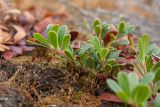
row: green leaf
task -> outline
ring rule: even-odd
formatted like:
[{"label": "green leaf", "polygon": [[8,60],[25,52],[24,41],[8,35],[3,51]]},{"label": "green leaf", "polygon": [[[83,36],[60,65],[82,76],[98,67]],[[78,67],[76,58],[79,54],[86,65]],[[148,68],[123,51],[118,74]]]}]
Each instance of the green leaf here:
[{"label": "green leaf", "polygon": [[108,79],[107,82],[108,85],[111,90],[115,93],[116,93],[117,96],[125,102],[127,103],[129,99],[127,95],[122,89],[119,85],[120,84],[117,84],[114,80]]},{"label": "green leaf", "polygon": [[150,56],[146,56],[146,66],[147,72],[150,72],[153,65],[152,61],[152,57]]},{"label": "green leaf", "polygon": [[129,41],[127,40],[122,40],[117,42],[113,45],[115,46],[119,46],[128,45],[129,43]]},{"label": "green leaf", "polygon": [[110,64],[106,64],[104,68],[105,72],[110,72],[112,69],[112,65]]},{"label": "green leaf", "polygon": [[123,32],[125,28],[125,24],[124,21],[121,21],[119,25],[119,32]]},{"label": "green leaf", "polygon": [[47,45],[48,47],[49,44],[47,40],[46,41],[46,37],[45,39],[44,36],[38,33],[34,33],[33,36],[37,41],[44,45]]},{"label": "green leaf", "polygon": [[152,82],[154,80],[155,74],[152,72],[149,72],[145,73],[145,74],[142,78],[140,82],[144,84],[148,84]]},{"label": "green leaf", "polygon": [[136,73],[135,72],[131,72],[132,73],[129,73],[128,78],[129,80],[130,90],[131,94],[135,88],[139,83],[139,79]]},{"label": "green leaf", "polygon": [[112,64],[111,65],[116,63],[116,60],[114,59],[108,59],[107,62],[108,64]]},{"label": "green leaf", "polygon": [[115,59],[119,58],[119,55],[121,51],[119,50],[112,52],[109,54],[109,59]]},{"label": "green leaf", "polygon": [[99,18],[95,19],[93,23],[93,24],[94,29],[96,26],[101,24],[100,20],[98,19]]},{"label": "green leaf", "polygon": [[131,93],[130,92],[130,87],[129,80],[126,73],[124,72],[119,72],[117,76],[117,80],[120,85],[125,92],[126,92],[129,97]]},{"label": "green leaf", "polygon": [[101,45],[99,39],[96,37],[92,37],[90,41],[92,43],[93,43],[94,46],[97,52],[100,52]]},{"label": "green leaf", "polygon": [[49,31],[53,31],[57,32],[59,27],[59,25],[54,24],[56,25],[53,24],[49,24],[47,27],[46,33],[47,32],[48,34]]},{"label": "green leaf", "polygon": [[160,79],[160,67],[156,72],[155,76],[154,81],[156,84]]},{"label": "green leaf", "polygon": [[139,103],[138,104],[142,103],[146,101],[150,98],[151,92],[150,87],[148,85],[143,84],[136,86],[137,87],[133,90],[133,94],[132,95],[134,96],[132,96],[135,102]]},{"label": "green leaf", "polygon": [[145,52],[143,48],[142,41],[140,38],[138,41],[138,56],[140,60],[144,62],[145,58]]},{"label": "green leaf", "polygon": [[157,44],[151,44],[147,50],[146,54],[149,55],[153,55],[157,57],[160,57],[160,47],[157,46]]},{"label": "green leaf", "polygon": [[94,62],[93,58],[89,57],[88,59],[87,57],[87,66],[92,69],[94,68]]},{"label": "green leaf", "polygon": [[156,96],[155,100],[154,101],[153,107],[160,107],[160,96]]},{"label": "green leaf", "polygon": [[80,50],[78,54],[80,55],[83,54],[93,46],[90,44],[86,44],[84,45],[81,47],[80,46]]},{"label": "green leaf", "polygon": [[71,36],[69,35],[71,34],[67,34],[67,36],[66,34],[63,40],[63,44],[62,48],[65,49],[67,49],[70,43]]},{"label": "green leaf", "polygon": [[100,51],[100,55],[101,59],[105,59],[109,52],[109,49],[103,48],[101,48]]},{"label": "green leaf", "polygon": [[66,25],[62,25],[62,27],[61,25],[58,31],[58,41],[60,48],[62,48],[62,44],[63,40],[64,37],[67,32],[67,26]]},{"label": "green leaf", "polygon": [[145,51],[146,54],[146,52],[149,47],[150,43],[150,39],[149,35],[145,34],[146,35],[143,35],[141,39],[142,39],[142,43],[144,44],[142,44]]},{"label": "green leaf", "polygon": [[138,48],[139,54],[138,54],[140,59],[144,64],[145,62],[145,58],[147,51],[149,47],[150,41],[149,35],[142,35],[142,36],[138,41]]},{"label": "green leaf", "polygon": [[44,47],[49,48],[51,47],[41,44],[37,43],[27,40],[28,43],[32,45],[33,45]]},{"label": "green leaf", "polygon": [[52,29],[53,25],[54,24],[48,24],[47,28],[46,29],[46,33],[47,33]]},{"label": "green leaf", "polygon": [[48,34],[48,39],[49,41],[55,49],[58,49],[59,48],[58,43],[58,36],[56,32],[54,31],[49,31]]},{"label": "green leaf", "polygon": [[152,71],[152,72],[156,72],[160,67],[160,61],[158,62],[154,65],[153,64]]},{"label": "green leaf", "polygon": [[135,30],[135,26],[128,23],[126,25],[126,29],[125,30],[127,31],[127,35],[128,34],[134,31]]},{"label": "green leaf", "polygon": [[74,59],[73,55],[69,50],[65,50],[64,52],[67,57],[71,60],[74,61]]},{"label": "green leaf", "polygon": [[105,25],[103,26],[102,27],[102,31],[101,38],[103,39],[107,33],[108,31],[109,33],[109,25]]},{"label": "green leaf", "polygon": [[116,94],[123,102],[128,103],[129,101],[129,96],[127,96],[127,94],[123,91],[119,91],[121,92],[117,92]]},{"label": "green leaf", "polygon": [[96,32],[97,37],[100,37],[102,28],[101,27],[100,25],[96,25],[95,30],[95,34]]},{"label": "green leaf", "polygon": [[112,89],[112,91],[116,93],[121,92],[123,91],[119,84],[117,84],[114,80],[110,79],[107,79],[107,83],[110,89]]},{"label": "green leaf", "polygon": [[52,25],[54,26],[50,29],[53,31],[58,32],[59,26],[60,25],[55,24],[57,25]]}]

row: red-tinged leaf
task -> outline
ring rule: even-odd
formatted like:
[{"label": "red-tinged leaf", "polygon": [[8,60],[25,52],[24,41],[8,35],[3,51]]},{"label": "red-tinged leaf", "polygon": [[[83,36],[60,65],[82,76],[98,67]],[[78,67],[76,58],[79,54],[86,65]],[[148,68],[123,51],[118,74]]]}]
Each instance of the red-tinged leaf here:
[{"label": "red-tinged leaf", "polygon": [[79,49],[80,48],[80,44],[73,44],[71,47],[74,49]]},{"label": "red-tinged leaf", "polygon": [[17,53],[18,54],[22,54],[23,52],[22,48],[20,47],[14,46],[10,46],[10,50]]},{"label": "red-tinged leaf", "polygon": [[24,30],[21,26],[16,25],[12,25],[13,27],[17,32],[14,36],[13,38],[14,42],[15,43],[19,42],[21,40],[25,37],[26,37],[26,34]]},{"label": "red-tinged leaf", "polygon": [[126,46],[117,46],[115,47],[119,50],[124,50]]},{"label": "red-tinged leaf", "polygon": [[120,103],[122,103],[122,102],[116,95],[106,92],[104,92],[103,94],[98,97],[102,100],[113,102]]},{"label": "red-tinged leaf", "polygon": [[79,34],[79,32],[75,31],[71,31],[70,33],[71,37],[71,41],[72,41],[76,39],[77,39],[77,38]]},{"label": "red-tinged leaf", "polygon": [[125,59],[119,59],[115,61],[118,63],[124,63],[129,64],[133,64],[133,63],[135,60],[135,58],[131,58],[129,59],[123,58]]},{"label": "red-tinged leaf", "polygon": [[12,58],[17,55],[17,53],[12,51],[5,51],[3,54],[3,58],[7,60],[8,60]]},{"label": "red-tinged leaf", "polygon": [[111,43],[111,36],[110,38],[111,34],[116,35],[119,33],[116,31],[111,31],[109,32],[105,35],[103,39],[105,47],[110,41]]},{"label": "red-tinged leaf", "polygon": [[104,73],[97,73],[97,79],[102,80],[104,80],[105,81],[107,77],[106,76]]},{"label": "red-tinged leaf", "polygon": [[28,46],[20,46],[23,50],[24,51],[33,51],[35,48],[36,47]]},{"label": "red-tinged leaf", "polygon": [[114,31],[118,32],[117,28],[112,24],[110,26],[110,31]]}]

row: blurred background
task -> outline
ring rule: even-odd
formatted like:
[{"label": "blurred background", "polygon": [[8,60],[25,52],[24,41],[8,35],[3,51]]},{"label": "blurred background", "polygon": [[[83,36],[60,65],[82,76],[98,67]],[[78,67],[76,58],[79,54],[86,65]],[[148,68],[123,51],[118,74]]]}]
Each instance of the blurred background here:
[{"label": "blurred background", "polygon": [[82,29],[84,28],[80,28],[83,20],[86,19],[90,21],[90,22],[95,18],[100,18],[100,19],[105,21],[108,23],[118,24],[120,19],[120,16],[123,16],[126,21],[135,25],[136,25],[136,29],[135,34],[140,35],[143,33],[147,33],[151,35],[152,37],[152,42],[158,42],[158,39],[160,35],[160,0],[3,0],[4,2],[11,3],[13,2],[16,3],[16,7],[21,9],[25,9],[31,6],[39,7],[41,10],[47,9],[51,11],[59,10],[63,8],[64,9],[71,15],[72,19],[70,23],[76,28]]}]

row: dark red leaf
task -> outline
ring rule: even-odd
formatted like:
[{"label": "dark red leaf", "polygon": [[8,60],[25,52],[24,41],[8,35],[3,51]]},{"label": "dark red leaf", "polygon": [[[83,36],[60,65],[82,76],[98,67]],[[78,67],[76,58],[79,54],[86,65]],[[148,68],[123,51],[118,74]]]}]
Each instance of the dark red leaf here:
[{"label": "dark red leaf", "polygon": [[79,32],[75,31],[71,31],[70,33],[71,37],[71,41],[75,40],[78,36],[79,34]]},{"label": "dark red leaf", "polygon": [[111,36],[110,38],[111,34],[116,35],[119,33],[116,31],[111,31],[109,32],[105,35],[103,39],[105,47],[110,41],[111,43]]}]

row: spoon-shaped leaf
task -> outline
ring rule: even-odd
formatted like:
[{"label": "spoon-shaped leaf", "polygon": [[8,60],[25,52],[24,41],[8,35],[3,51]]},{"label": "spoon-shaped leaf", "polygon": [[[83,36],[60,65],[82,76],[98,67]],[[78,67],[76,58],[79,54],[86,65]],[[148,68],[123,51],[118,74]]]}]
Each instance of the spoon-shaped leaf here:
[{"label": "spoon-shaped leaf", "polygon": [[63,47],[62,45],[63,49],[67,49],[70,43],[71,36],[69,35],[71,34],[69,34],[65,36],[63,40]]},{"label": "spoon-shaped leaf", "polygon": [[128,96],[131,94],[130,91],[130,87],[129,80],[126,73],[124,72],[119,72],[117,76],[117,80],[120,85],[125,92],[126,92]]},{"label": "spoon-shaped leaf", "polygon": [[56,32],[54,31],[49,31],[48,34],[48,39],[51,44],[52,44],[53,48],[58,49],[59,48],[58,41],[58,36]]},{"label": "spoon-shaped leaf", "polygon": [[119,32],[123,32],[125,28],[125,24],[124,21],[121,21],[119,25]]},{"label": "spoon-shaped leaf", "polygon": [[42,44],[47,45],[48,47],[49,44],[47,40],[46,41],[46,37],[45,39],[44,36],[39,33],[34,33],[33,36],[36,40]]},{"label": "spoon-shaped leaf", "polygon": [[74,59],[73,55],[69,50],[65,50],[64,52],[67,57],[71,60],[74,61]]},{"label": "spoon-shaped leaf", "polygon": [[139,79],[136,73],[135,72],[131,72],[131,74],[130,72],[128,76],[130,87],[130,89],[131,93],[132,93],[134,89],[139,83]]},{"label": "spoon-shaped leaf", "polygon": [[63,40],[64,37],[66,32],[67,32],[67,26],[65,25],[63,25],[59,28],[58,33],[58,41],[60,48],[62,48],[62,44]]},{"label": "spoon-shaped leaf", "polygon": [[144,102],[148,100],[151,94],[151,91],[149,86],[144,84],[140,84],[142,85],[138,85],[133,91],[133,95],[132,93],[133,96],[132,96],[135,102],[137,102],[139,104]]},{"label": "spoon-shaped leaf", "polygon": [[102,30],[100,25],[97,25],[95,28],[95,32],[98,38],[99,36],[100,38],[101,33],[101,29]]},{"label": "spoon-shaped leaf", "polygon": [[154,80],[155,74],[152,72],[147,72],[142,78],[140,82],[145,84],[149,84],[150,83]]}]

